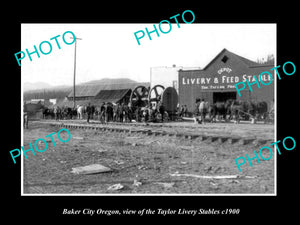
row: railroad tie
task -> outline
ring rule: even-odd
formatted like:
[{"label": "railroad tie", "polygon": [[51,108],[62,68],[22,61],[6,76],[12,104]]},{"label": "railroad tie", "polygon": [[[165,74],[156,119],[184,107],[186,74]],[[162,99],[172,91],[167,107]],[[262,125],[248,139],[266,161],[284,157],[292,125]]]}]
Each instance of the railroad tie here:
[{"label": "railroad tie", "polygon": [[223,143],[229,139],[228,137],[219,137],[218,140],[218,142],[222,144]]},{"label": "railroad tie", "polygon": [[177,137],[181,137],[185,135],[181,133],[176,133],[175,137],[176,136]]},{"label": "railroad tie", "polygon": [[253,142],[253,144],[258,145],[258,146],[260,145],[264,145],[269,141],[265,139],[255,139]]},{"label": "railroad tie", "polygon": [[217,136],[210,136],[209,138],[210,142],[213,142],[218,140],[220,138]]},{"label": "railroad tie", "polygon": [[204,135],[201,135],[197,138],[201,141],[205,141],[204,140],[208,139],[208,137]]},{"label": "railroad tie", "polygon": [[229,143],[232,144],[239,142],[241,138],[235,137],[230,137],[228,140]]},{"label": "railroad tie", "polygon": [[241,144],[244,145],[249,144],[255,140],[256,139],[242,138],[240,141]]},{"label": "railroad tie", "polygon": [[[141,127],[141,124],[127,124],[121,123],[117,124],[93,124],[73,123],[65,124],[61,122],[58,122],[49,124],[52,126],[70,128],[76,129],[89,130],[91,129],[96,131],[97,130],[105,132],[125,133],[134,135],[145,136],[151,136],[149,135],[158,136],[165,136],[175,138],[199,141],[207,141],[207,143],[216,143],[221,144],[225,142],[229,144],[233,144],[237,143],[241,145],[253,144],[258,146],[263,145],[268,145],[275,141],[270,139],[262,139],[255,137],[250,137],[228,136],[218,136],[206,135],[205,133],[201,134],[199,129],[198,133],[192,133],[193,131],[182,129],[174,129],[180,127],[183,128],[192,128],[189,126],[171,126],[165,125],[165,126],[153,124],[148,124]],[[172,127],[173,129],[165,130],[159,127]]]},{"label": "railroad tie", "polygon": [[185,138],[192,140],[197,138],[200,137],[199,135],[191,134],[187,135],[186,134]]},{"label": "railroad tie", "polygon": [[161,133],[162,132],[156,131],[153,132],[154,136],[159,136]]}]

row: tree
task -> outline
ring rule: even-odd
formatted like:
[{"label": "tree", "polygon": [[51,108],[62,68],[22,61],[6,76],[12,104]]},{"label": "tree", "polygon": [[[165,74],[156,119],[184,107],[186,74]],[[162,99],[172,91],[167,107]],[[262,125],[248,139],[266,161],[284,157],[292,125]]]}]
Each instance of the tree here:
[{"label": "tree", "polygon": [[275,61],[274,55],[272,54],[268,54],[266,57],[259,58],[258,57],[256,62],[260,64],[273,65],[274,65]]}]

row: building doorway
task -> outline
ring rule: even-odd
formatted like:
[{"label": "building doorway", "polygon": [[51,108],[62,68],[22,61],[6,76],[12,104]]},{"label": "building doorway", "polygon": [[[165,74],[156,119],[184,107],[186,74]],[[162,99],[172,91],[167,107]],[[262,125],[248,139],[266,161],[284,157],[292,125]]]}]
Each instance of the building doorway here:
[{"label": "building doorway", "polygon": [[236,100],[236,92],[214,92],[213,95],[213,100],[214,104],[216,102],[225,102],[230,99],[232,99]]}]

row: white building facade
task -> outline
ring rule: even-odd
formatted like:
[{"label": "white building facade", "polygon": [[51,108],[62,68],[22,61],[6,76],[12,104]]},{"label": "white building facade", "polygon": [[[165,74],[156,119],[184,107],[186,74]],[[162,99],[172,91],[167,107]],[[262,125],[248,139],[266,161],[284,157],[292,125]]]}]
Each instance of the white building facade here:
[{"label": "white building facade", "polygon": [[150,82],[151,88],[155,86],[156,85],[161,85],[165,87],[165,88],[170,87],[174,87],[179,95],[178,90],[178,71],[181,70],[187,70],[200,69],[200,67],[185,67],[173,65],[172,67],[163,66],[155,67],[151,67],[150,70]]}]

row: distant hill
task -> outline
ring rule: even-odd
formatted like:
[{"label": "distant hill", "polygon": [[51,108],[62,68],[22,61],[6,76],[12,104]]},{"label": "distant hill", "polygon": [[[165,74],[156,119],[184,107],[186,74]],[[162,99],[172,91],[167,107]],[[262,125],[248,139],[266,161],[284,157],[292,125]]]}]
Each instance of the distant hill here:
[{"label": "distant hill", "polygon": [[83,83],[77,84],[80,85],[108,85],[112,84],[129,83],[139,83],[135,81],[127,78],[104,78],[99,80],[94,80]]},{"label": "distant hill", "polygon": [[25,91],[34,90],[43,89],[47,89],[53,87],[49,84],[44,82],[39,82],[33,83],[29,82],[25,82],[23,86],[23,90]]},{"label": "distant hill", "polygon": [[[72,90],[73,90],[73,85],[67,86],[68,85],[53,86],[43,82],[31,83],[26,83],[25,82],[23,87],[24,91],[23,96],[24,100],[39,99],[44,99],[44,98],[48,99],[55,98],[62,99],[69,95]],[[117,78],[113,79],[109,78],[105,78],[98,80],[94,80],[78,84],[75,86],[88,85],[109,85],[114,84],[133,83],[139,83],[135,81],[127,78]]]},{"label": "distant hill", "polygon": [[62,88],[56,88],[42,89],[25,91],[23,94],[23,97],[25,101],[27,101],[33,99],[62,99],[64,98],[71,92],[72,88],[73,87],[66,87]]},{"label": "distant hill", "polygon": [[[63,91],[61,90],[69,89],[74,86],[70,85],[65,85],[53,86],[47,83],[43,82],[29,83],[31,82],[25,82],[23,86],[23,88],[24,92],[31,91],[35,91],[33,92],[40,91],[45,91],[43,90],[51,91],[58,90]],[[102,79],[96,80],[92,80],[87,82],[76,84],[76,86],[85,85],[106,85],[111,84],[130,83],[139,83],[135,81],[127,78],[104,78]]]}]

